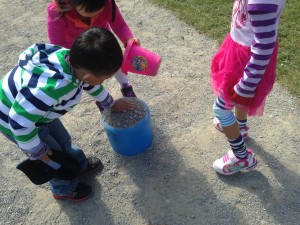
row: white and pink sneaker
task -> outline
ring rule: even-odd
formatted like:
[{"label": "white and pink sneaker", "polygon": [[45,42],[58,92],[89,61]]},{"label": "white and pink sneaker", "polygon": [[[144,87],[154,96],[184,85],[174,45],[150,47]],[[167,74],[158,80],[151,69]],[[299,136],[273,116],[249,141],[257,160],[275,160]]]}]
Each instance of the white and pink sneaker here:
[{"label": "white and pink sneaker", "polygon": [[247,153],[245,158],[243,159],[237,158],[234,154],[232,150],[230,149],[225,156],[217,160],[213,163],[213,167],[216,171],[217,172],[223,175],[232,175],[240,171],[245,170],[250,170],[254,169],[257,165],[257,161],[252,150],[248,149],[247,148]]}]

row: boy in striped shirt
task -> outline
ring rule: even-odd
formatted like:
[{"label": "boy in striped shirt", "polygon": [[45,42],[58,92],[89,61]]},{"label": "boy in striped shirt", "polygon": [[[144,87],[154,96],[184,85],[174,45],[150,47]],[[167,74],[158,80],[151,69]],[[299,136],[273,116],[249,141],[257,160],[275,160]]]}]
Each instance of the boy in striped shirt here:
[{"label": "boy in striped shirt", "polygon": [[[98,158],[87,158],[81,149],[72,144],[70,135],[58,118],[64,115],[80,102],[83,90],[106,107],[110,107],[116,111],[123,111],[133,106],[119,98],[116,102],[102,86],[103,80],[110,78],[122,65],[122,51],[114,35],[109,30],[98,28],[93,28],[81,34],[75,41],[70,50],[50,44],[35,44],[20,54],[18,65],[8,72],[0,82],[0,131],[13,142],[32,160],[41,160],[46,163],[49,159],[48,155],[52,154],[51,149],[62,150],[72,155],[79,163],[83,171],[93,171],[104,167]],[[75,202],[84,200],[91,195],[91,186],[80,183],[75,180],[68,181],[55,178],[49,182],[53,197],[57,199],[67,199]]]}]

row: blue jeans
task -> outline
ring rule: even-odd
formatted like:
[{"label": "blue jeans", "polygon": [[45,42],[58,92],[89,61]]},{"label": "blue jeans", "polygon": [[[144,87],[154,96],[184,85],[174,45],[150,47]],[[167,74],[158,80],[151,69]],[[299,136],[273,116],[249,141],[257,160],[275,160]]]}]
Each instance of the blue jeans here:
[{"label": "blue jeans", "polygon": [[[81,149],[75,145],[72,144],[71,137],[66,129],[59,119],[56,119],[50,122],[40,125],[40,129],[39,136],[42,141],[48,145],[49,145],[50,149],[60,150],[65,152],[73,156],[79,163],[80,166],[84,171],[87,167],[87,159],[85,155]],[[53,194],[61,196],[65,195],[71,192],[76,188],[77,184],[77,180],[63,180],[54,178],[49,183],[50,187]],[[4,134],[7,138],[16,143],[16,141],[11,137],[5,134]]]}]

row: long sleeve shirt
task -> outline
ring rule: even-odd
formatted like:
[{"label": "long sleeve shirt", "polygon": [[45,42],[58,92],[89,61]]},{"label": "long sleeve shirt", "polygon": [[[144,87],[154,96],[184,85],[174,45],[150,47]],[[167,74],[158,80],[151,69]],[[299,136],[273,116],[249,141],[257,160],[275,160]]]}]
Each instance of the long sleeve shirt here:
[{"label": "long sleeve shirt", "polygon": [[245,68],[242,79],[234,87],[235,92],[240,96],[248,98],[254,97],[256,88],[263,76],[268,65],[274,49],[277,38],[277,34],[279,19],[286,1],[287,0],[236,0],[234,4],[232,16],[231,32],[230,33],[233,40],[238,43],[244,46],[250,47],[250,59]]},{"label": "long sleeve shirt", "polygon": [[18,65],[5,75],[0,82],[0,131],[12,137],[16,140],[19,147],[32,159],[38,158],[44,153],[46,145],[40,139],[38,134],[39,130],[39,124],[46,123],[60,117],[69,111],[81,101],[83,90],[98,101],[102,101],[108,96],[103,90],[103,85],[92,86],[81,81],[76,78],[70,68],[66,60],[69,50],[61,47],[49,44],[35,44],[20,54]]}]

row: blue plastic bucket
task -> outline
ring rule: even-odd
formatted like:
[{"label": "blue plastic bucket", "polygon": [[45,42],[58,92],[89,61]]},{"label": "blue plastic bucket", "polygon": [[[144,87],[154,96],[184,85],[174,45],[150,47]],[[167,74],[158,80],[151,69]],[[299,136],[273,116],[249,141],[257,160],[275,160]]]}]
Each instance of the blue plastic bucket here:
[{"label": "blue plastic bucket", "polygon": [[107,134],[110,143],[114,151],[122,155],[129,156],[133,156],[143,152],[147,150],[151,146],[153,138],[152,123],[151,124],[150,112],[149,108],[146,103],[143,102],[145,106],[146,110],[146,114],[144,118],[135,125],[133,127],[121,129],[122,128],[116,128],[112,127],[105,122],[102,116],[102,123]]}]

